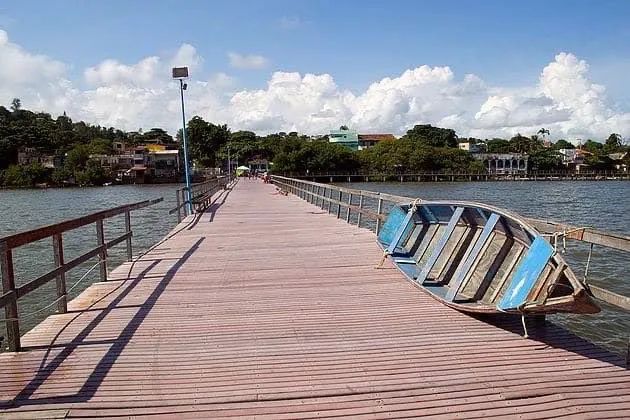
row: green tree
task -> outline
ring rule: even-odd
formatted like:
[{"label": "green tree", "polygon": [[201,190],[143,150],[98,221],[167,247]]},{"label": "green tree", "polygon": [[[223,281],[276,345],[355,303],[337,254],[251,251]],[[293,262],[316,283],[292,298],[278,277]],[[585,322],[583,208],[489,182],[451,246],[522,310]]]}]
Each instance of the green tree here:
[{"label": "green tree", "polygon": [[212,167],[216,165],[216,154],[223,145],[227,143],[230,137],[230,132],[227,125],[217,125],[204,121],[201,117],[195,116],[188,123],[187,131],[189,143],[189,147],[191,158],[203,166],[208,167]]},{"label": "green tree", "polygon": [[589,139],[582,145],[582,149],[594,154],[598,154],[602,152],[603,152],[603,144],[599,142]]},{"label": "green tree", "polygon": [[67,153],[65,161],[65,166],[72,172],[79,170],[83,170],[90,159],[90,149],[89,145],[79,144]]},{"label": "green tree", "polygon": [[99,138],[94,139],[89,142],[88,147],[89,154],[96,154],[94,155],[101,154],[108,155],[113,153],[113,146],[112,140]]},{"label": "green tree", "polygon": [[10,165],[4,172],[4,185],[11,187],[31,187],[38,183],[46,182],[48,178],[48,170],[39,164],[34,163],[26,166]]},{"label": "green tree", "polygon": [[492,139],[486,142],[487,148],[488,153],[510,153],[510,143],[508,140],[497,138]]},{"label": "green tree", "polygon": [[563,139],[559,139],[553,146],[553,149],[557,150],[564,149],[575,149],[575,146],[571,143]]},{"label": "green tree", "polygon": [[18,98],[13,98],[12,102],[11,103],[11,110],[15,113],[17,113],[20,109],[21,111],[21,100]]},{"label": "green tree", "polygon": [[91,160],[86,163],[85,169],[77,171],[75,171],[75,175],[76,183],[81,186],[99,186],[104,184],[108,179],[107,175],[99,163],[98,161]]},{"label": "green tree", "polygon": [[412,129],[408,130],[403,138],[407,139],[430,146],[437,147],[450,147],[457,148],[457,136],[454,130],[436,127],[429,125],[415,125]]},{"label": "green tree", "polygon": [[542,128],[538,130],[537,134],[540,134],[543,138],[544,139],[546,135],[549,135],[550,133],[550,131],[548,129]]},{"label": "green tree", "polygon": [[533,139],[529,137],[523,136],[519,133],[517,135],[511,138],[509,142],[510,146],[510,151],[515,153],[519,153],[526,154],[535,152],[543,146],[542,142],[536,135]]},{"label": "green tree", "polygon": [[613,134],[610,134],[605,143],[604,148],[605,152],[608,153],[613,153],[618,152],[622,150],[622,139],[621,135],[615,133],[611,133]]},{"label": "green tree", "polygon": [[529,166],[531,170],[547,171],[559,169],[563,167],[562,162],[562,157],[558,151],[552,148],[540,148],[529,154]]}]

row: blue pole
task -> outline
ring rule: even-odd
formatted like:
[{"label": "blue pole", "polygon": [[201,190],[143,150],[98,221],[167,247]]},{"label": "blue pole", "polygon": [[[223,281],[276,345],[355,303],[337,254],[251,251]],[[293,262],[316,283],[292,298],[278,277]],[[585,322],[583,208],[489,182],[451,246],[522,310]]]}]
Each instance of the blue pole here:
[{"label": "blue pole", "polygon": [[186,124],[184,103],[183,84],[183,80],[179,78],[180,84],[181,103],[182,109],[182,117],[183,129],[182,133],[184,154],[185,181],[186,187],[186,193],[185,195],[187,203],[188,214],[193,214],[192,201],[191,186],[189,168],[188,161],[188,148],[187,143]]}]

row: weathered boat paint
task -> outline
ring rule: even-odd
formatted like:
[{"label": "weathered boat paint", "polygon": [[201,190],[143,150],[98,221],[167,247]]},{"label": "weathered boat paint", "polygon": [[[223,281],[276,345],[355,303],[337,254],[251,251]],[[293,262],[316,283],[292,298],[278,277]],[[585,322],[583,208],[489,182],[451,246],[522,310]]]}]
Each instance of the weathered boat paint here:
[{"label": "weathered boat paint", "polygon": [[378,235],[378,243],[396,266],[415,284],[445,304],[463,311],[489,313],[551,313],[560,312],[595,313],[600,309],[593,301],[587,286],[577,279],[564,260],[544,238],[520,216],[502,209],[473,202],[418,201],[408,204],[394,205]]}]

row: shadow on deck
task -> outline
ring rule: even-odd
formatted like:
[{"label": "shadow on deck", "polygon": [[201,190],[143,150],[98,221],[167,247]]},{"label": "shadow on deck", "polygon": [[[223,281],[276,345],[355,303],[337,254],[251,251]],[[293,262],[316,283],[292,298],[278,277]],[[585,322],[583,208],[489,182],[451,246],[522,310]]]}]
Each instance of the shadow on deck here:
[{"label": "shadow on deck", "polygon": [[[119,287],[113,290],[91,305],[92,306],[122,288],[118,295],[91,321],[86,325],[76,337],[66,344],[58,344],[54,343],[70,324],[79,318],[85,310],[81,310],[57,333],[33,379],[10,401],[0,402],[0,409],[6,409],[30,405],[85,402],[90,400],[111,369],[122,352],[177,272],[188,259],[193,255],[205,238],[199,238],[175,263],[162,278],[143,304],[131,306],[140,308],[133,317],[121,331],[118,338],[109,340],[100,340],[84,342],[92,332],[114,309],[128,308],[128,305],[118,306],[130,293],[161,260],[155,259],[128,283],[124,281]],[[75,394],[50,397],[32,398],[38,390],[55,372],[80,345],[112,344],[96,365],[82,387]],[[47,362],[49,353],[52,348],[62,348],[61,352],[54,357],[51,361]]]}]

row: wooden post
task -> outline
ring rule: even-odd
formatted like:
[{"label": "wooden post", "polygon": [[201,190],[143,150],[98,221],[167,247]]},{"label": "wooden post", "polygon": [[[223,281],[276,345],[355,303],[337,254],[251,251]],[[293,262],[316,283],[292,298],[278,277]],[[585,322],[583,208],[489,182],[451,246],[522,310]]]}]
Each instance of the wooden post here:
[{"label": "wooden post", "polygon": [[340,190],[337,192],[339,193],[338,196],[337,214],[337,218],[340,218],[341,209],[342,191]]},{"label": "wooden post", "polygon": [[[131,236],[126,239],[126,241],[127,261],[131,262],[133,260],[132,249],[132,241]],[[131,225],[130,212],[128,209],[125,213],[125,227],[126,233],[132,233],[131,229]]]},{"label": "wooden post", "polygon": [[[382,207],[383,199],[379,197],[377,209],[377,214],[380,216],[382,212]],[[377,218],[376,223],[376,235],[378,236],[380,229],[381,222],[380,218]]]},{"label": "wooden post", "polygon": [[96,221],[97,245],[102,246],[100,253],[99,251],[100,271],[100,281],[107,281],[107,267],[106,263],[107,255],[107,251],[104,246],[105,240],[104,242],[104,238],[103,219]]},{"label": "wooden post", "polygon": [[177,218],[178,224],[181,223],[182,219],[181,214],[181,203],[180,194],[179,190],[176,190],[176,195],[177,213]]},{"label": "wooden post", "polygon": [[364,197],[362,193],[360,194],[359,205],[359,210],[360,210],[357,216],[357,226],[360,227],[361,225],[362,213],[364,202]]},{"label": "wooden post", "polygon": [[[67,313],[66,280],[65,273],[60,273],[56,279],[56,289],[58,301],[57,304],[57,312],[62,313]],[[55,268],[63,266],[64,262],[64,255],[62,234],[56,234],[52,236],[53,242],[53,249]]]},{"label": "wooden post", "polygon": [[0,268],[2,275],[2,286],[3,294],[12,293],[11,301],[5,307],[5,311],[7,339],[9,351],[16,352],[21,350],[18,315],[17,298],[15,287],[14,269],[13,265],[12,252],[9,248],[0,252]]},{"label": "wooden post", "polygon": [[348,199],[348,205],[346,215],[346,222],[350,224],[351,208],[353,195],[354,194],[350,193]]}]

